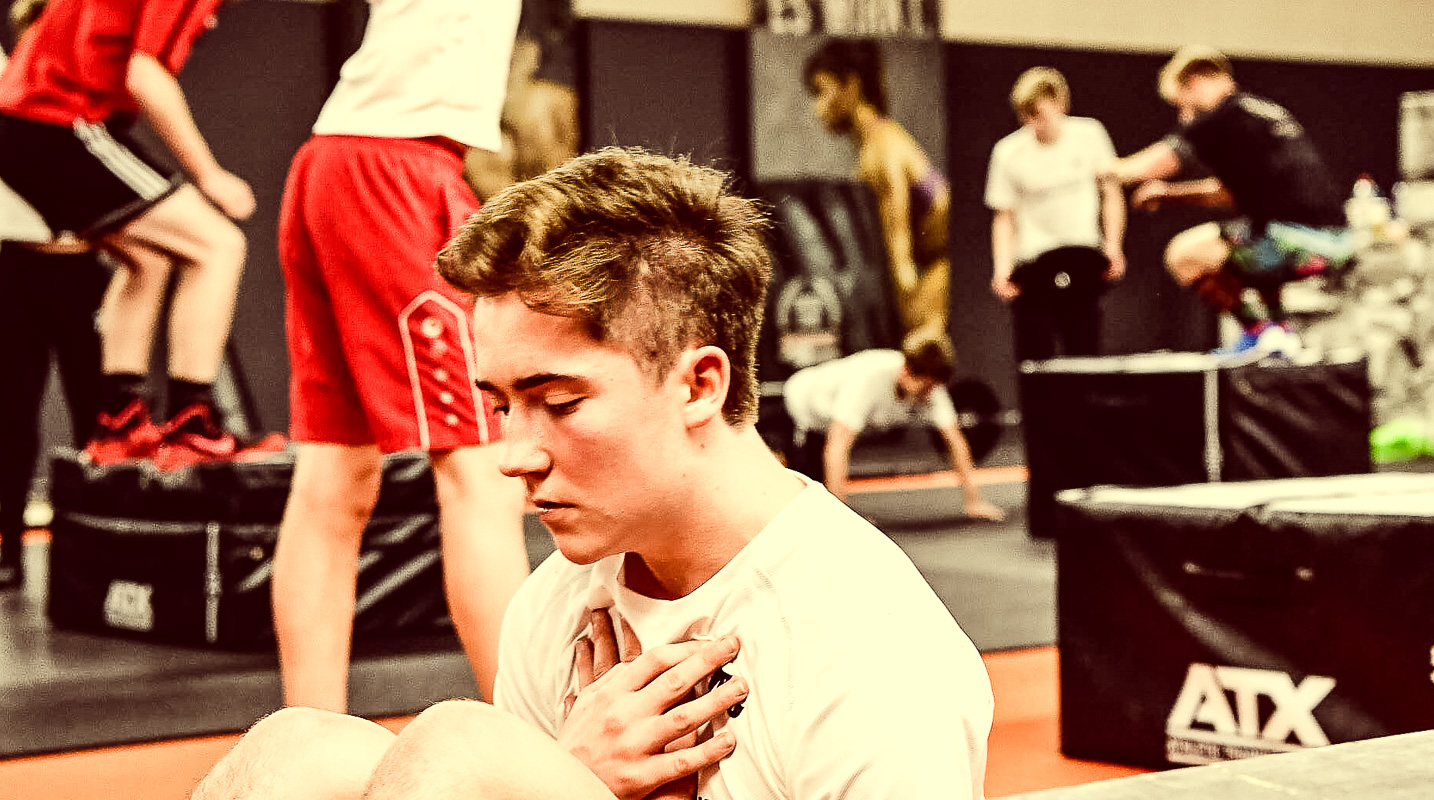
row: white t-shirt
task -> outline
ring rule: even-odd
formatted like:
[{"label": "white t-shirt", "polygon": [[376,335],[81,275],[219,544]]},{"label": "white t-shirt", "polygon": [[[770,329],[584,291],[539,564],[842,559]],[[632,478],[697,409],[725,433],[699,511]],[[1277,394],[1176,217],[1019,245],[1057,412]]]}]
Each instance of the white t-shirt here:
[{"label": "white t-shirt", "polygon": [[345,62],[338,82],[313,127],[314,134],[410,138],[442,136],[473,147],[497,151],[501,146],[499,123],[521,0],[370,0],[370,15],[361,47]]},{"label": "white t-shirt", "polygon": [[1067,116],[1055,143],[1041,144],[1030,129],[1024,126],[1000,140],[992,151],[985,197],[986,206],[994,210],[1014,210],[1016,227],[1016,262],[1026,263],[1046,252],[1064,246],[1100,247],[1102,239],[1100,224],[1100,198],[1096,175],[1117,157],[1105,127],[1095,119]]},{"label": "white t-shirt", "polygon": [[923,402],[899,398],[896,392],[896,379],[906,360],[901,351],[873,348],[799,370],[786,381],[783,388],[784,402],[798,432],[827,431],[833,422],[840,422],[855,433],[866,429],[887,430],[919,423],[940,428],[955,426],[958,420],[950,395],[944,386],[936,386]]},{"label": "white t-shirt", "polygon": [[905,554],[884,535],[813,482],[806,488],[716,575],[692,593],[675,601],[660,601],[630,592],[621,584],[622,555],[578,567],[554,552],[528,579],[510,605],[502,628],[495,705],[522,717],[555,737],[561,727],[564,698],[575,689],[574,644],[588,630],[588,607],[611,607],[632,626],[644,648],[705,635],[736,634],[742,647],[725,672],[746,680],[750,693],[738,714],[714,722],[715,730],[730,729],[738,742],[734,753],[699,776],[700,800],[839,798],[981,798],[994,698],[980,655]]}]

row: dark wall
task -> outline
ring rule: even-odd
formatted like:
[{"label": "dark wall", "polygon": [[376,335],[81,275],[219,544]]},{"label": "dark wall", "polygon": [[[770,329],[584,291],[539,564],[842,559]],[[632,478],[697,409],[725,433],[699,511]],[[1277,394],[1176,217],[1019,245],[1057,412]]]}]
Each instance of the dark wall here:
[{"label": "dark wall", "polygon": [[[264,427],[283,430],[288,418],[282,282],[275,246],[278,205],[289,160],[306,135],[346,56],[362,33],[363,3],[313,4],[273,0],[225,4],[218,29],[204,37],[181,77],[199,123],[222,163],[252,182],[260,209],[244,227],[249,236],[250,256],[235,323],[234,340]],[[1104,121],[1120,153],[1129,153],[1170,130],[1174,114],[1154,94],[1154,76],[1165,56],[947,43],[945,51],[948,156],[952,182],[953,334],[962,354],[962,372],[991,382],[1008,406],[1014,402],[1014,369],[1006,310],[990,295],[989,214],[981,200],[990,148],[1016,126],[1005,96],[1020,70],[1045,63],[1064,71],[1073,83],[1074,112]],[[749,154],[747,33],[739,30],[589,21],[577,26],[585,145],[638,144],[669,152],[681,152],[748,177]],[[1434,70],[1237,60],[1237,75],[1246,86],[1286,105],[1311,129],[1339,179],[1349,184],[1365,170],[1386,186],[1396,177],[1397,100],[1402,91],[1434,88]],[[1107,296],[1107,340],[1110,352],[1204,348],[1214,343],[1213,319],[1189,294],[1178,289],[1160,268],[1160,253],[1169,237],[1199,217],[1132,215],[1127,246],[1131,275]]]},{"label": "dark wall", "polygon": [[723,29],[592,21],[581,27],[584,39],[579,55],[585,73],[581,91],[585,146],[590,149],[610,145],[643,146],[666,153],[691,155],[695,161],[729,170],[745,178],[748,173],[747,33]]},{"label": "dark wall", "polygon": [[[1017,125],[1006,98],[1019,72],[1034,65],[1050,65],[1064,72],[1072,87],[1072,113],[1097,118],[1105,124],[1120,155],[1132,153],[1174,129],[1174,111],[1155,94],[1156,73],[1169,55],[1137,54],[950,43],[946,50],[950,161],[952,185],[953,333],[966,370],[992,383],[1008,406],[1014,403],[1015,364],[1011,352],[1008,311],[990,294],[990,215],[982,200],[991,147]],[[1235,74],[1243,87],[1285,105],[1309,130],[1341,185],[1351,185],[1361,172],[1369,172],[1387,189],[1397,177],[1397,118],[1400,93],[1434,87],[1434,70],[1274,61],[1235,60]],[[1203,349],[1214,345],[1214,318],[1191,294],[1178,288],[1162,269],[1163,248],[1173,234],[1207,217],[1193,211],[1169,211],[1158,214],[1131,213],[1125,246],[1129,264],[1128,277],[1105,297],[1106,352],[1121,354],[1162,349]]]}]

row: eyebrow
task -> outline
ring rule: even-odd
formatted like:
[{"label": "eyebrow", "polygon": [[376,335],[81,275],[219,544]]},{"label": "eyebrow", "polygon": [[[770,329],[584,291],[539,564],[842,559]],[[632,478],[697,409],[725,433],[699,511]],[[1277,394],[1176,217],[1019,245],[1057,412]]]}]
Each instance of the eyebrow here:
[{"label": "eyebrow", "polygon": [[[576,376],[554,373],[539,373],[518,379],[513,384],[514,391],[524,392],[549,383],[567,380],[577,380]],[[491,382],[484,379],[476,379],[475,386],[481,390],[497,393],[501,393],[499,389]]]}]

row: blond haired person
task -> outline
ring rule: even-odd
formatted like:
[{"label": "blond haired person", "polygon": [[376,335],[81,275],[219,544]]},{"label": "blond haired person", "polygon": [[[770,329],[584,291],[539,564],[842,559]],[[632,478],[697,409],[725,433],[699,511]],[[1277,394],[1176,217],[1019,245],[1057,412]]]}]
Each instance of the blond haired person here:
[{"label": "blond haired person", "polygon": [[1023,72],[1014,85],[1009,98],[1022,127],[999,141],[992,152],[984,201],[992,211],[992,291],[1012,308],[1016,361],[1047,359],[1059,355],[1097,355],[1100,349],[1101,294],[1106,284],[1124,275],[1125,200],[1118,183],[1097,180],[1117,156],[1104,126],[1096,119],[1070,116],[1070,91],[1063,74],[1049,67],[1035,67]]},{"label": "blond haired person", "polygon": [[[1220,311],[1230,312],[1244,332],[1226,354],[1236,361],[1256,360],[1268,355],[1295,356],[1301,349],[1297,336],[1286,327],[1280,296],[1284,283],[1317,275],[1333,275],[1352,264],[1355,243],[1344,225],[1343,194],[1307,132],[1285,107],[1239,89],[1230,61],[1216,49],[1199,45],[1181,48],[1160,71],[1157,90],[1177,110],[1180,126],[1176,132],[1113,165],[1110,173],[1113,179],[1135,187],[1130,204],[1150,211],[1169,204],[1190,204],[1225,210],[1230,216],[1221,222],[1204,223],[1174,236],[1165,253],[1166,268],[1179,285],[1191,287]],[[1196,180],[1172,180],[1195,162],[1207,168],[1213,176]],[[1254,289],[1261,303],[1247,302],[1245,289]]]}]

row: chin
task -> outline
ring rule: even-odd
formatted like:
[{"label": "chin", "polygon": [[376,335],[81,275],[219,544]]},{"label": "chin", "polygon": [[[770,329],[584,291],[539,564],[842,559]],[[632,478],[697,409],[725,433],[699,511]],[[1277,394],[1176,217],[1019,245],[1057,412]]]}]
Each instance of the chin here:
[{"label": "chin", "polygon": [[584,541],[570,534],[566,535],[555,532],[550,528],[557,549],[565,559],[574,564],[584,566],[595,563],[612,554],[607,548],[594,546],[592,542]]}]

